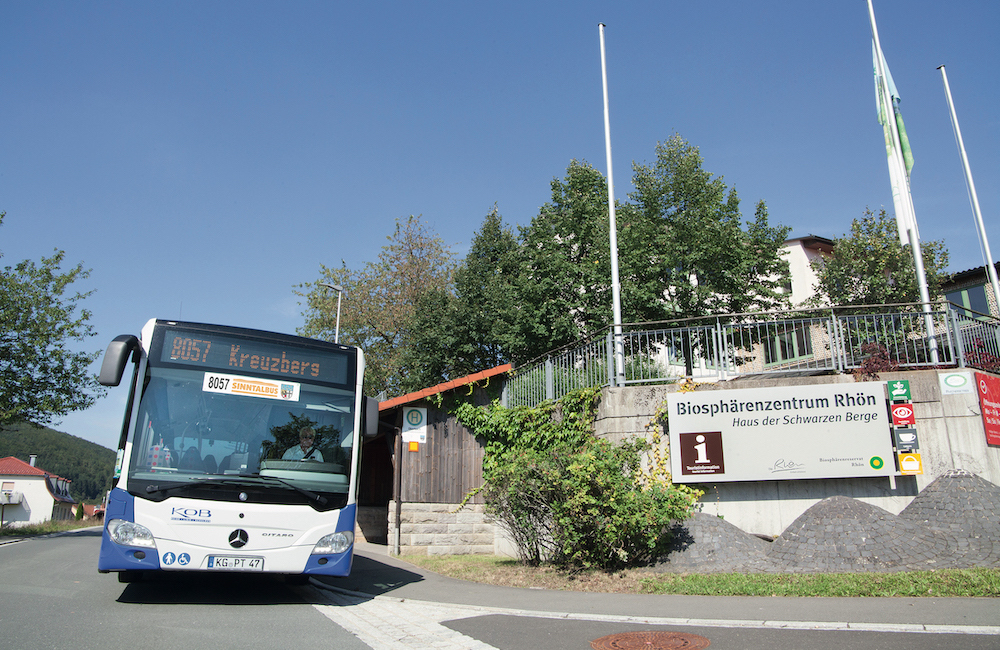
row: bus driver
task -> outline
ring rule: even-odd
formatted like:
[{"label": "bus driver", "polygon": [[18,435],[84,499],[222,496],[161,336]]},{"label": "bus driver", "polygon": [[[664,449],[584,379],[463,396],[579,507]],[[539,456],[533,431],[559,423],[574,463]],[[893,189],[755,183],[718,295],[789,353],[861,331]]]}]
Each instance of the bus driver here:
[{"label": "bus driver", "polygon": [[314,460],[320,462],[324,462],[323,456],[319,449],[314,446],[315,436],[315,431],[309,426],[301,428],[299,436],[300,440],[300,445],[289,448],[282,456],[282,460]]}]

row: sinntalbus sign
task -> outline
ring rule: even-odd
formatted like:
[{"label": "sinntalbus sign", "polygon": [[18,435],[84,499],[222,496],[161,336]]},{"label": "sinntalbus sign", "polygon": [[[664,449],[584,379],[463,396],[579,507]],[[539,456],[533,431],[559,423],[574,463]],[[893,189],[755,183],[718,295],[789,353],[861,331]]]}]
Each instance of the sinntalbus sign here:
[{"label": "sinntalbus sign", "polygon": [[677,393],[668,395],[672,477],[676,483],[686,483],[887,476],[895,474],[884,382],[867,382],[858,384],[820,385]]}]

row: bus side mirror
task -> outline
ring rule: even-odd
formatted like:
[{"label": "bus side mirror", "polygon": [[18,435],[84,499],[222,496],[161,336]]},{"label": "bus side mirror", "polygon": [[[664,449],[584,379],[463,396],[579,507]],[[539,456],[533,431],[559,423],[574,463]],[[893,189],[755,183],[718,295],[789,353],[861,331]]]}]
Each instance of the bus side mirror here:
[{"label": "bus side mirror", "polygon": [[364,435],[367,437],[374,437],[378,434],[379,416],[379,403],[377,399],[368,397],[364,397],[365,402]]},{"label": "bus side mirror", "polygon": [[131,356],[139,350],[140,344],[138,338],[133,335],[119,335],[109,345],[104,356],[99,376],[99,383],[105,386],[118,386],[122,377],[125,366]]}]

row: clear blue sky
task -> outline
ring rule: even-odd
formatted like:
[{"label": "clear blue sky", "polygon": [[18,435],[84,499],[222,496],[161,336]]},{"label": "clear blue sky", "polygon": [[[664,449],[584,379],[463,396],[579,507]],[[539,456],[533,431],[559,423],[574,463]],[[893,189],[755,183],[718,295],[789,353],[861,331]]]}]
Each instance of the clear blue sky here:
[{"label": "clear blue sky", "polygon": [[[550,196],[549,182],[577,157],[606,173],[598,23],[606,23],[616,195],[626,200],[632,161],[652,161],[655,144],[676,132],[701,149],[706,169],[736,188],[750,217],[759,198],[767,201],[772,222],[789,225],[795,235],[843,236],[865,207],[892,206],[881,131],[876,119],[866,1],[542,2],[253,2],[45,1],[0,3],[0,209],[8,213],[0,234],[4,266],[60,250],[94,271],[80,288],[97,290],[86,302],[99,335],[87,347],[101,350],[116,334],[137,332],[149,317],[178,318],[292,332],[304,322],[293,286],[318,279],[320,264],[359,266],[376,258],[397,218],[419,213],[461,256],[494,202],[509,225],[526,225]],[[916,161],[911,183],[922,238],[946,240],[953,271],[979,266],[982,260],[937,65],[946,65],[993,252],[1000,249],[999,2],[875,0],[882,46],[903,100],[902,109]],[[91,410],[66,417],[55,428],[114,448],[127,389],[118,388]]]}]

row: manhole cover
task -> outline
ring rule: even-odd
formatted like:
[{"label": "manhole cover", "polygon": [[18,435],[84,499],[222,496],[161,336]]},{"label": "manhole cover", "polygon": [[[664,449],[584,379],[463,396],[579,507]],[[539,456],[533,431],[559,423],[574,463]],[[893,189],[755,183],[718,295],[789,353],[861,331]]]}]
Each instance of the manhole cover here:
[{"label": "manhole cover", "polygon": [[706,648],[710,645],[709,639],[698,635],[678,632],[654,631],[642,631],[613,634],[591,641],[591,646],[596,650],[676,650],[680,649],[695,650]]}]

